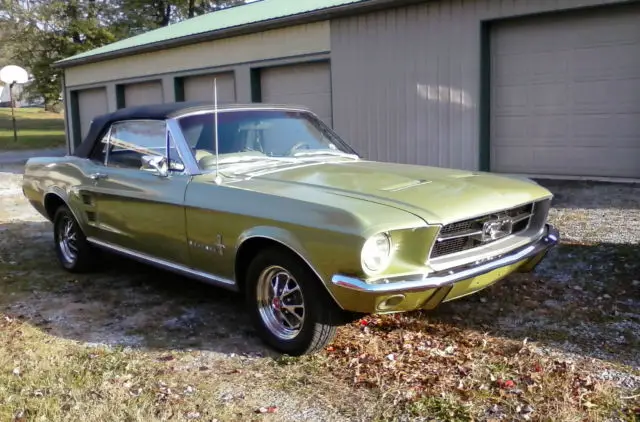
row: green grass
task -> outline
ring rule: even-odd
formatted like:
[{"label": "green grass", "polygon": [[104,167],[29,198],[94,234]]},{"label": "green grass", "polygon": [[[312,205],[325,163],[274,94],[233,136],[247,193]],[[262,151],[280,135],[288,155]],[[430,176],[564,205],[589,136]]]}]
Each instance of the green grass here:
[{"label": "green grass", "polygon": [[10,108],[0,108],[0,151],[7,150],[18,150],[60,147],[65,145],[64,118],[64,114],[46,112],[41,108],[15,108],[16,125],[18,132],[18,141],[14,141],[13,129]]}]

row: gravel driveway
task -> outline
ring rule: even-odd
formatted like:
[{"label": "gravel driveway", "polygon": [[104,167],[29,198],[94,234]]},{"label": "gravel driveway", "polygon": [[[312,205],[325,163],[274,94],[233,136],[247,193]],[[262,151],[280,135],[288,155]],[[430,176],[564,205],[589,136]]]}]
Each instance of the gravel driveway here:
[{"label": "gravel driveway", "polygon": [[[580,362],[593,370],[594,379],[611,382],[627,394],[638,394],[640,387],[640,210],[640,185],[555,181],[540,181],[556,194],[550,220],[560,228],[563,244],[554,250],[534,275],[515,275],[510,283],[502,283],[479,294],[447,304],[429,317],[432,324],[444,324],[475,332],[490,332],[497,338],[536,341],[535,353],[565,362]],[[119,261],[103,272],[82,278],[58,271],[51,249],[51,226],[25,202],[20,189],[20,166],[0,167],[0,264],[12,266],[0,291],[0,312],[21,315],[37,326],[45,326],[49,334],[91,345],[119,345],[135,348],[194,348],[206,350],[211,359],[231,359],[238,356],[253,360],[271,354],[255,337],[238,300],[232,295],[195,283],[187,284],[181,279],[137,264]],[[334,413],[326,413],[308,404],[301,407],[315,418],[341,419]],[[351,326],[338,337],[338,345],[348,338],[362,336]],[[405,331],[410,334],[412,323],[423,317],[409,314]],[[396,347],[388,342],[378,346],[383,356],[391,356],[384,347]],[[289,416],[304,416],[293,408]],[[283,397],[280,404],[284,409],[288,399]]]}]

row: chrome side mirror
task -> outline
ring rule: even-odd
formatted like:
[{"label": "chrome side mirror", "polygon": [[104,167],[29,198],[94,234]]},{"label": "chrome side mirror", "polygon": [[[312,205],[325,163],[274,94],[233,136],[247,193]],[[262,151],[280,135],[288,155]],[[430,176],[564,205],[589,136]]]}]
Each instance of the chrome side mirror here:
[{"label": "chrome side mirror", "polygon": [[168,163],[166,157],[157,155],[142,155],[142,170],[148,171],[152,171],[161,177],[167,177],[169,173],[168,168]]},{"label": "chrome side mirror", "polygon": [[185,169],[185,165],[180,162],[174,160],[170,160],[169,163],[169,169],[172,171],[183,172]]}]

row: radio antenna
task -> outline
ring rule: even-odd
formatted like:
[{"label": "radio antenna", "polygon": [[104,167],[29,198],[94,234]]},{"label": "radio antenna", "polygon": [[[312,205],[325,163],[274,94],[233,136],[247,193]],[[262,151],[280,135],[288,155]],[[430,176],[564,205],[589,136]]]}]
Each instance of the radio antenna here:
[{"label": "radio antenna", "polygon": [[223,182],[219,172],[219,160],[218,137],[218,106],[217,83],[217,78],[214,77],[214,82],[213,80],[214,88],[214,129],[215,149],[216,171],[215,183],[219,185]]}]

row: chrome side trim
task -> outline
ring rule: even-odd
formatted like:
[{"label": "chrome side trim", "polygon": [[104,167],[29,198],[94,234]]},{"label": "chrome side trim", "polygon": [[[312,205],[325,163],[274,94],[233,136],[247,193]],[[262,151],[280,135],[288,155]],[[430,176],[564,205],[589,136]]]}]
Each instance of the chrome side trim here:
[{"label": "chrome side trim", "polygon": [[164,269],[216,286],[222,287],[234,291],[239,291],[235,281],[189,268],[185,266],[157,258],[152,256],[115,245],[111,243],[102,241],[92,237],[88,237],[87,241],[98,247],[106,249],[131,258],[135,260],[155,266],[159,268]]},{"label": "chrome side trim", "polygon": [[420,291],[447,286],[463,280],[482,275],[499,268],[510,265],[525,259],[530,258],[550,249],[558,244],[560,236],[558,230],[551,225],[547,224],[544,236],[535,242],[488,261],[486,261],[427,275],[408,276],[395,281],[389,278],[385,284],[372,284],[360,279],[341,275],[334,275],[331,282],[337,286],[357,291],[372,293],[387,293]]}]

